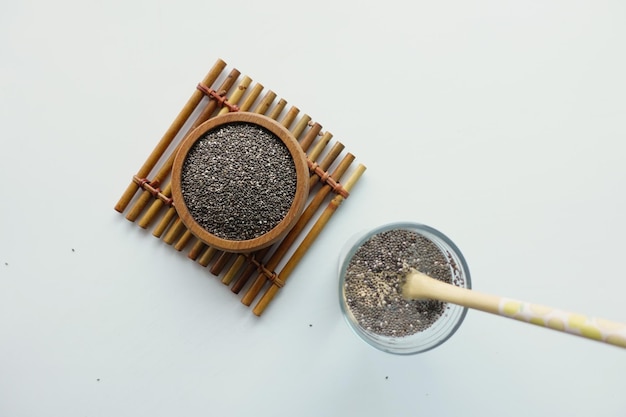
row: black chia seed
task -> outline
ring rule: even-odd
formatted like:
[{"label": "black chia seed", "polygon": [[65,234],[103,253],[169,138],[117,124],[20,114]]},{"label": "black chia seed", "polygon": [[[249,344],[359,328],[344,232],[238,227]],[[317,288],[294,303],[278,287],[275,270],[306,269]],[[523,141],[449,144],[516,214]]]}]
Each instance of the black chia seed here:
[{"label": "black chia seed", "polygon": [[238,122],[226,124],[211,130],[198,140],[189,151],[183,164],[181,175],[181,189],[186,207],[196,222],[207,231],[220,238],[231,240],[247,240],[259,237],[275,228],[286,215],[290,208],[295,196],[297,179],[294,161],[287,147],[275,134],[264,128],[255,124]]},{"label": "black chia seed", "polygon": [[356,250],[347,267],[344,286],[346,303],[357,322],[366,331],[387,337],[405,337],[427,329],[444,313],[447,304],[436,300],[407,300],[403,298],[401,288],[407,274],[413,268],[439,280],[460,286],[464,284],[456,264],[449,254],[445,253],[432,241],[414,231],[402,229],[392,229],[372,236]]}]

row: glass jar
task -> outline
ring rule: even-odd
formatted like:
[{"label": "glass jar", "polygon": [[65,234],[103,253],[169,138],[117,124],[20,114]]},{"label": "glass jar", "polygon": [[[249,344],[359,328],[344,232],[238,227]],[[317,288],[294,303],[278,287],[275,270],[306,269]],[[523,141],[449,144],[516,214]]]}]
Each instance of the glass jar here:
[{"label": "glass jar", "polygon": [[[360,248],[375,236],[388,231],[405,230],[413,233],[432,242],[441,253],[437,255],[439,259],[445,259],[444,264],[438,263],[439,271],[446,271],[446,267],[450,268],[449,275],[453,284],[459,286],[471,289],[471,280],[469,270],[466,262],[460,251],[450,239],[438,230],[422,224],[409,222],[397,222],[383,225],[367,231],[356,236],[346,244],[340,255],[339,264],[339,295],[341,310],[345,319],[352,330],[363,340],[379,350],[395,354],[406,355],[415,354],[427,351],[440,345],[450,338],[460,326],[467,312],[467,308],[452,304],[444,303],[441,315],[433,320],[432,324],[412,334],[396,336],[380,334],[385,332],[377,332],[360,324],[350,307],[346,293],[346,275],[351,262]],[[388,251],[390,256],[395,247],[384,247],[386,242],[380,238],[383,247],[378,249]],[[384,269],[384,265],[378,265],[377,268]],[[419,327],[425,327],[421,323]]]}]

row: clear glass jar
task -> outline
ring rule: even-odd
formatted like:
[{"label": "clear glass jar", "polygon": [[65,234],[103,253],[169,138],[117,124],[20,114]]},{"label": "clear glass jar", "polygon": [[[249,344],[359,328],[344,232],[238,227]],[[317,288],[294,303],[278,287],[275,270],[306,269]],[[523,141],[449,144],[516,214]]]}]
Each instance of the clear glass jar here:
[{"label": "clear glass jar", "polygon": [[450,338],[460,326],[467,312],[467,308],[452,304],[446,304],[442,314],[430,326],[411,335],[395,337],[378,334],[361,326],[352,312],[347,302],[345,285],[346,273],[352,259],[359,248],[374,236],[384,232],[400,229],[414,232],[433,242],[449,260],[450,274],[457,277],[454,281],[455,285],[471,289],[471,280],[468,266],[461,252],[449,238],[439,231],[423,224],[407,222],[398,222],[383,225],[367,231],[356,236],[346,244],[340,255],[339,264],[339,294],[340,304],[343,315],[351,329],[363,340],[379,350],[395,354],[406,355],[415,354],[427,351],[440,345]]}]

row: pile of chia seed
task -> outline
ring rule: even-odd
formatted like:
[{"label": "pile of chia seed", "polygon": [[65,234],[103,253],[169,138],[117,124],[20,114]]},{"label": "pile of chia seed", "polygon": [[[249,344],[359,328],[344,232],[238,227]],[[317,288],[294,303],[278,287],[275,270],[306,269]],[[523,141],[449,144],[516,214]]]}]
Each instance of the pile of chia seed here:
[{"label": "pile of chia seed", "polygon": [[360,326],[368,332],[391,337],[405,337],[427,329],[444,313],[447,304],[436,300],[407,300],[403,298],[401,289],[407,275],[413,268],[441,281],[462,285],[457,266],[449,254],[445,254],[435,243],[414,231],[402,229],[393,229],[373,235],[356,250],[347,267],[344,286],[347,306]]},{"label": "pile of chia seed", "polygon": [[260,126],[249,123],[235,122],[216,127],[197,140],[189,151],[183,164],[181,175],[181,189],[185,205],[196,222],[207,231],[220,238],[241,241],[259,237],[275,228],[285,217],[295,197],[297,181],[294,161],[287,147],[275,134]]}]

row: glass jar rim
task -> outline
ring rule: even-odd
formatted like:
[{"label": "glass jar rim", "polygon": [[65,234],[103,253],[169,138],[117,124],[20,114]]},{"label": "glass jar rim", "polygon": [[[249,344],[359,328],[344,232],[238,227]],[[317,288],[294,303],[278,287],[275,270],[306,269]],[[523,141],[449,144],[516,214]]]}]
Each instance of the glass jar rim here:
[{"label": "glass jar rim", "polygon": [[425,352],[439,346],[450,338],[458,329],[464,320],[467,312],[467,308],[451,304],[447,305],[444,314],[426,329],[409,336],[396,338],[375,334],[364,329],[360,326],[347,305],[344,292],[345,276],[347,266],[358,249],[366,242],[377,234],[392,230],[407,230],[416,232],[437,245],[442,252],[447,253],[456,263],[462,277],[462,281],[465,288],[471,289],[471,279],[467,262],[456,244],[446,235],[437,229],[421,223],[406,221],[398,221],[384,224],[357,233],[347,241],[340,253],[338,269],[339,281],[339,298],[342,315],[354,333],[360,338],[375,348],[390,353],[402,355],[410,355]]}]

